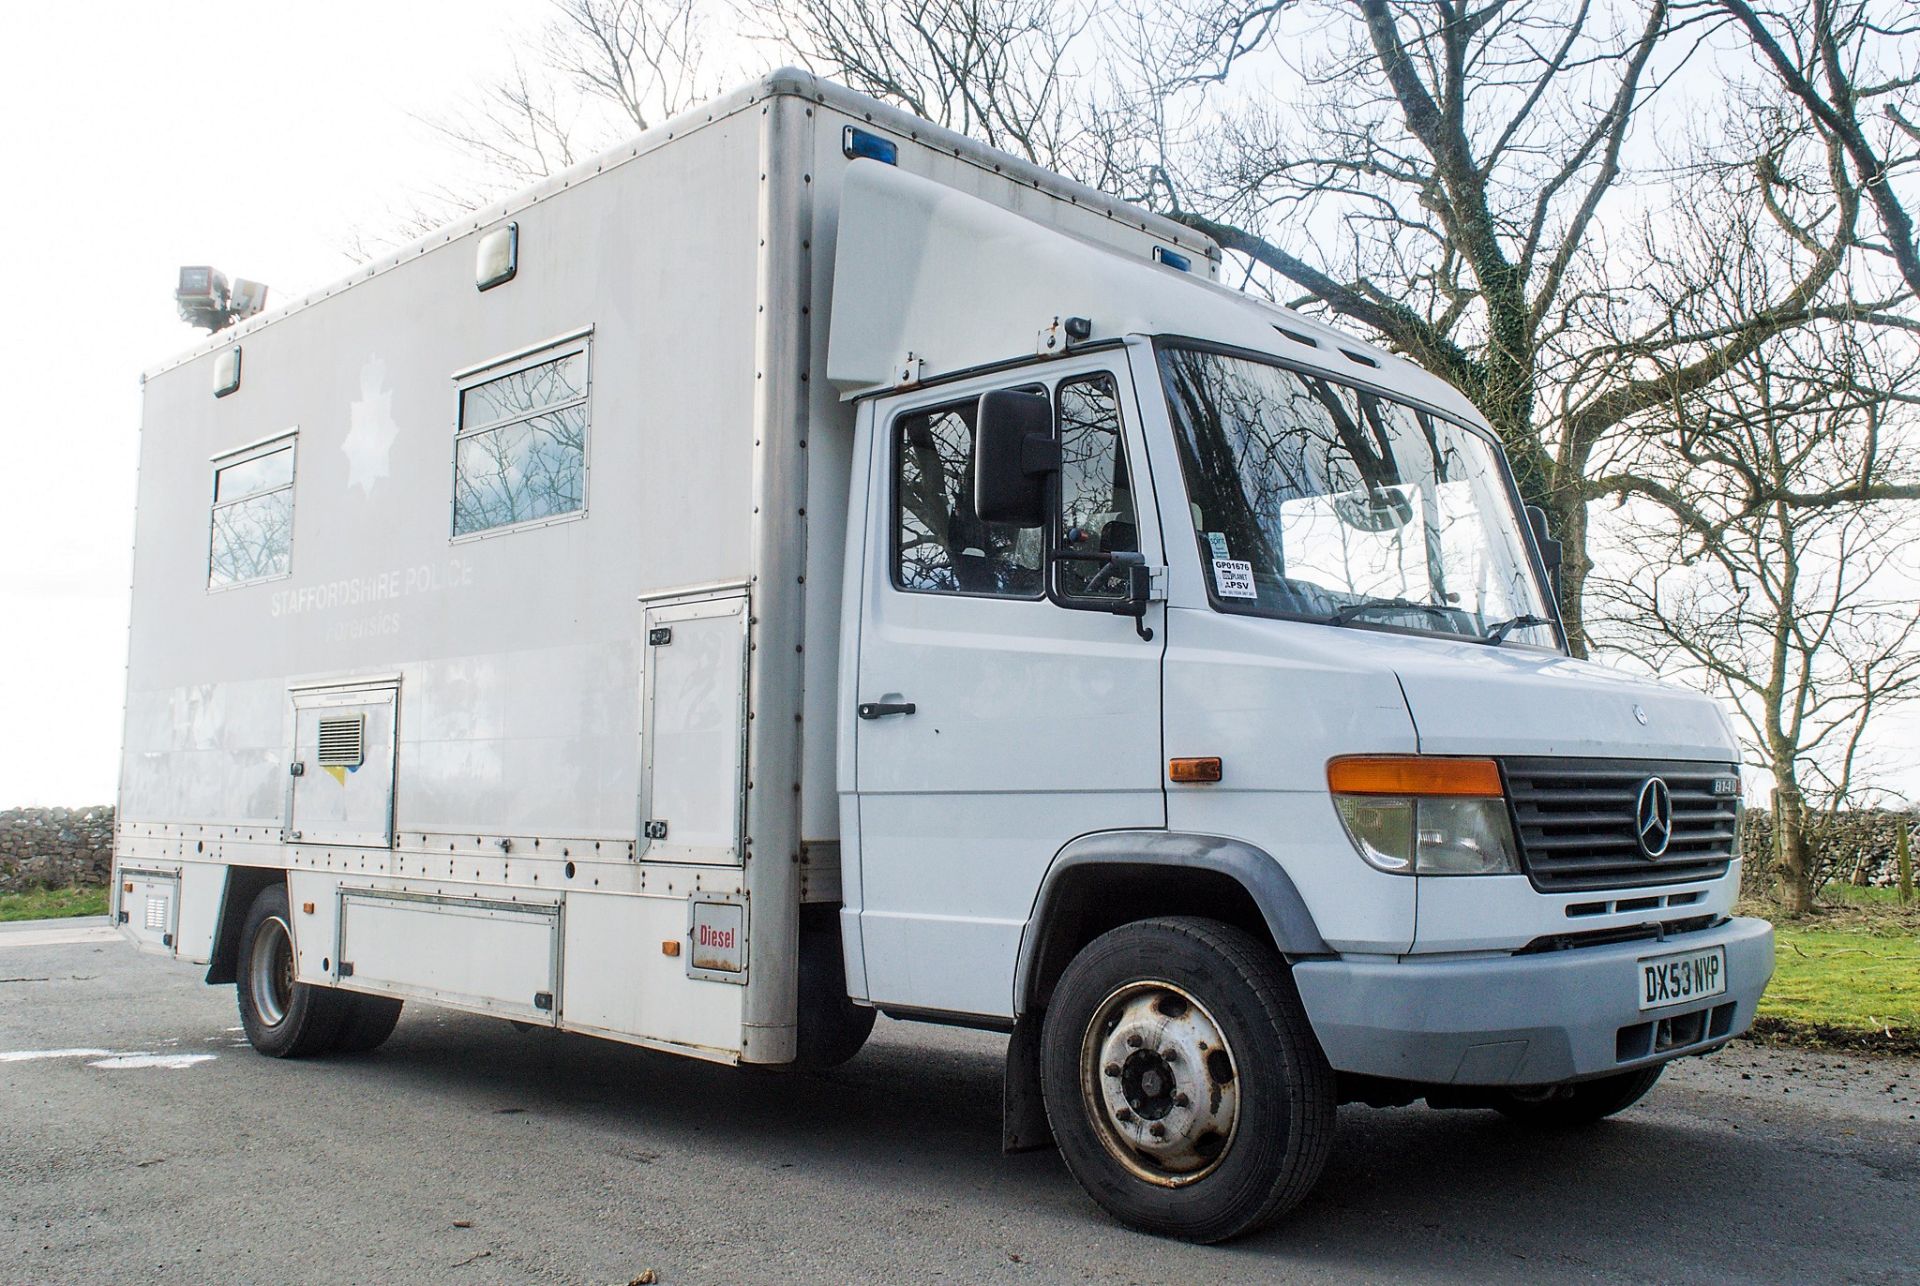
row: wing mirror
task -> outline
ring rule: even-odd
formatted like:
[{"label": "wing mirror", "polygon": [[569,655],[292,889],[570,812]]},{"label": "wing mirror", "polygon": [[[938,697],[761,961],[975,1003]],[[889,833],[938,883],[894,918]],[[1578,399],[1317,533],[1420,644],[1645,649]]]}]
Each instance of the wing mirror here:
[{"label": "wing mirror", "polygon": [[1525,508],[1533,536],[1556,599],[1560,596],[1563,555],[1561,542],[1551,536],[1546,511],[1540,506],[1528,504]]},{"label": "wing mirror", "polygon": [[1048,481],[1060,468],[1059,445],[1053,434],[1051,403],[1044,394],[1010,390],[995,390],[982,395],[978,403],[975,428],[974,499],[977,516],[984,521],[1029,528],[1043,527],[1047,520]]}]

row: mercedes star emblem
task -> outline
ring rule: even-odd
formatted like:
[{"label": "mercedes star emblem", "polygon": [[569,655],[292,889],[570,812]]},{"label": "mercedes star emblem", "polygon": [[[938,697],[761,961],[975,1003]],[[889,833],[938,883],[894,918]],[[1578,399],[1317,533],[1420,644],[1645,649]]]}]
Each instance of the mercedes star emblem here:
[{"label": "mercedes star emblem", "polygon": [[1673,827],[1672,798],[1667,782],[1658,777],[1651,777],[1644,782],[1639,791],[1635,809],[1635,834],[1640,851],[1647,859],[1657,859],[1666,851],[1671,840]]}]

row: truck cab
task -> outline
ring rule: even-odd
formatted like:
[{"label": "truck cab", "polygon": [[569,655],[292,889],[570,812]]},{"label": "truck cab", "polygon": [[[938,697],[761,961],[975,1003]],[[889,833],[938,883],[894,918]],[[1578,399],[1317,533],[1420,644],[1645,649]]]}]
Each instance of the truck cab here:
[{"label": "truck cab", "polygon": [[[1009,1085],[1030,1079],[1081,1182],[1135,1222],[1202,1237],[1245,1214],[1169,1215],[1169,1189],[1195,1202],[1230,1160],[1259,1086],[1299,1075],[1284,1136],[1318,1139],[1335,1100],[1494,1107],[1537,1121],[1597,1120],[1639,1098],[1668,1059],[1715,1049],[1747,1027],[1772,968],[1771,928],[1730,914],[1738,886],[1739,748],[1713,701],[1569,656],[1554,602],[1555,546],[1521,501],[1496,435],[1459,393],[1399,358],[1166,265],[1126,259],[876,165],[856,163],[844,198],[829,373],[858,405],[843,604],[839,778],[846,871],[843,940],[853,993],[896,1015],[1015,1025]],[[1265,992],[1301,1046],[1255,1072],[1222,1010]],[[893,273],[873,244],[920,246],[920,272]],[[1237,946],[1264,960],[1232,996]],[[1037,357],[1006,360],[1030,330]],[[861,342],[882,332],[904,356]]]}]

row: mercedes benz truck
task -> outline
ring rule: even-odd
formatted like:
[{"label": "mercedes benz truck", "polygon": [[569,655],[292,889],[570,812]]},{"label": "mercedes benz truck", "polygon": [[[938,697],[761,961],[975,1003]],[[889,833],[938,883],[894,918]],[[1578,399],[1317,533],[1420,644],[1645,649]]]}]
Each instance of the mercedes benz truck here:
[{"label": "mercedes benz truck", "polygon": [[1714,702],[1569,656],[1551,592],[1558,552],[1473,404],[1400,356],[1218,284],[1219,247],[1186,228],[804,73],[781,70],[316,292],[223,331],[146,376],[114,910],[128,936],[233,985],[252,1045],[277,1058],[371,1050],[411,1000],[728,1063],[821,1067],[854,1055],[879,1013],[1007,1032],[1006,1145],[1054,1146],[1093,1199],[1125,1223],[1196,1241],[1233,1237],[1300,1201],[1324,1167],[1340,1102],[1488,1108],[1546,1126],[1593,1121],[1631,1105],[1675,1057],[1712,1051],[1747,1029],[1773,964],[1770,927],[1737,917],[1739,749]]}]

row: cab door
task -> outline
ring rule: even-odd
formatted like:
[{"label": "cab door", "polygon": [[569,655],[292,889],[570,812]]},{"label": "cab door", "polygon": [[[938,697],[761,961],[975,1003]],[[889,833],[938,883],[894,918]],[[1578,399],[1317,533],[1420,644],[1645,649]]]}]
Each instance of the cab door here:
[{"label": "cab door", "polygon": [[[1127,579],[1108,570],[1107,554],[1138,552],[1152,569],[1164,564],[1150,481],[1143,464],[1132,385],[1123,359],[1054,362],[1027,375],[958,384],[881,401],[862,420],[869,484],[858,572],[859,616],[853,684],[842,689],[855,704],[851,833],[857,833],[861,936],[868,998],[881,1005],[964,1014],[1011,1015],[1014,960],[1041,879],[1055,854],[1073,838],[1098,830],[1165,826],[1160,695],[1165,605],[1152,601],[1142,622],[1113,612]],[[980,396],[998,388],[1042,393],[1050,402],[1062,461],[1046,527],[1026,529],[980,521],[972,500],[974,430]]]}]

